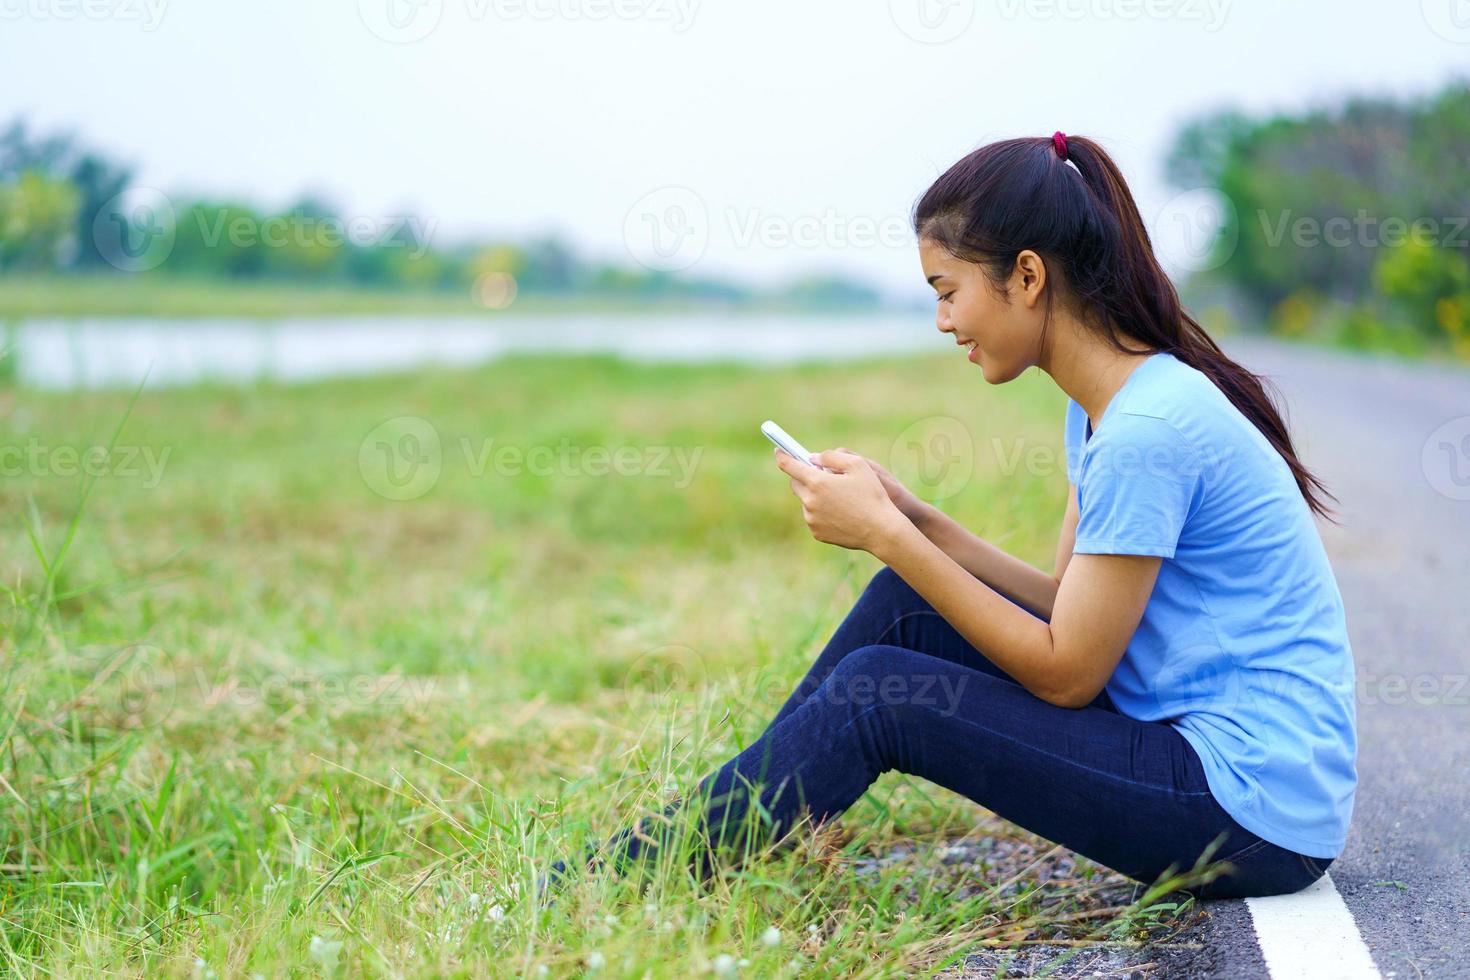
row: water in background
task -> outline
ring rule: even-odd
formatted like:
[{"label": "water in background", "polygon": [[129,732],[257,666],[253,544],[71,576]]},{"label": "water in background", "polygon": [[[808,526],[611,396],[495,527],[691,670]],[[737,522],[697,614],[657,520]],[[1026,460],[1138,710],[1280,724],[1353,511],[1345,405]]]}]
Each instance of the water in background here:
[{"label": "water in background", "polygon": [[206,380],[241,383],[265,379],[288,382],[338,375],[380,373],[428,365],[473,365],[511,352],[608,353],[643,361],[736,361],[775,364],[807,360],[842,360],[881,354],[947,350],[953,344],[925,314],[810,316],[707,314],[616,314],[507,316],[454,318],[378,317],[305,318],[270,321],[223,319],[179,320],[119,319],[24,321],[9,336],[16,381],[29,386],[56,389],[136,386],[146,373],[150,388]]}]

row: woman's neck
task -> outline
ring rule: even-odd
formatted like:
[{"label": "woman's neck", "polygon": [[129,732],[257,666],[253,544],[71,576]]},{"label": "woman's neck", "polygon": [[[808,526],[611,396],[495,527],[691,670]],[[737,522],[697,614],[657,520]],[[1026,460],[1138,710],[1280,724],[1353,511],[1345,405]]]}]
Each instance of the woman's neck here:
[{"label": "woman's neck", "polygon": [[1052,342],[1039,365],[1069,397],[1084,409],[1095,432],[1108,405],[1132,373],[1143,361],[1146,354],[1151,353],[1142,342],[1125,334],[1118,335],[1123,344],[1141,353],[1131,354],[1118,351],[1103,336],[1070,317],[1058,317],[1060,329],[1054,333]]}]

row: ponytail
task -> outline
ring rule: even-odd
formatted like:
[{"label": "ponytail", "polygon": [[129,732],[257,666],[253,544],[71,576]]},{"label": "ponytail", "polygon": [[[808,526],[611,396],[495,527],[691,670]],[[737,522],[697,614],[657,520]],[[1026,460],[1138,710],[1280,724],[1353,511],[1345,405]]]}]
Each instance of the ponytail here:
[{"label": "ponytail", "polygon": [[1149,351],[1164,351],[1206,375],[1240,412],[1253,423],[1286,462],[1311,511],[1336,522],[1325,500],[1337,500],[1297,457],[1285,422],[1265,386],[1270,381],[1227,357],[1199,323],[1183,307],[1174,286],[1158,262],[1138,208],[1119,169],[1102,147],[1089,138],[1056,134],[1050,138],[1020,138],[990,144],[968,154],[937,179],[916,205],[912,221],[917,236],[933,240],[957,257],[983,265],[995,284],[1007,280],[1019,252],[1027,248],[1060,265],[1067,291],[1080,308],[1081,317],[1119,352],[1140,353],[1122,343],[1120,329],[1144,342]]}]

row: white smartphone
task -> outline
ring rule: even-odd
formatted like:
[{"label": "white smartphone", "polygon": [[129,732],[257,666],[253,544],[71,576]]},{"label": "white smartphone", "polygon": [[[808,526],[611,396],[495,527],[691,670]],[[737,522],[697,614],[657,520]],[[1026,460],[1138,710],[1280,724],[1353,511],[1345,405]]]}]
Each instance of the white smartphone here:
[{"label": "white smartphone", "polygon": [[792,456],[811,466],[820,469],[824,469],[812,462],[810,453],[774,421],[767,420],[761,424],[761,432],[775,445]]}]

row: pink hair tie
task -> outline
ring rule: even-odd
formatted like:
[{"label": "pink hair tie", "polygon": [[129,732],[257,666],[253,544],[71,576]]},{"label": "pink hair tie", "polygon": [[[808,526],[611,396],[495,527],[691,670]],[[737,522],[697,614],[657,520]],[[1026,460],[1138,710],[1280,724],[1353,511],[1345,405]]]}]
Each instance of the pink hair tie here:
[{"label": "pink hair tie", "polygon": [[1065,135],[1060,131],[1055,131],[1052,137],[1052,142],[1056,153],[1059,158],[1065,162],[1068,158],[1068,149]]}]

